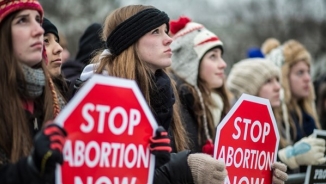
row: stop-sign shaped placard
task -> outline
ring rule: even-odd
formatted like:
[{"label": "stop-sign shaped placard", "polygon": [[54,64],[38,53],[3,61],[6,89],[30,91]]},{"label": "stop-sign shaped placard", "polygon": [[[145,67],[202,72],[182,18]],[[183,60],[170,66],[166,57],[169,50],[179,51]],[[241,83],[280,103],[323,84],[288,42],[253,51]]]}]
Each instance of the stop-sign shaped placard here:
[{"label": "stop-sign shaped placard", "polygon": [[56,184],[136,184],[152,183],[154,168],[154,157],[149,150],[149,139],[157,128],[157,124],[140,91],[137,85],[134,81],[99,75],[94,75],[81,89],[54,121],[61,125],[69,133],[63,150],[64,162],[61,167],[57,167],[56,176]]},{"label": "stop-sign shaped placard", "polygon": [[276,161],[279,141],[279,133],[269,100],[245,94],[243,94],[235,104],[230,111],[217,127],[216,139],[214,149],[214,158],[221,159],[225,162],[228,173],[225,183],[234,184],[262,184],[271,183],[272,177],[271,165]]}]

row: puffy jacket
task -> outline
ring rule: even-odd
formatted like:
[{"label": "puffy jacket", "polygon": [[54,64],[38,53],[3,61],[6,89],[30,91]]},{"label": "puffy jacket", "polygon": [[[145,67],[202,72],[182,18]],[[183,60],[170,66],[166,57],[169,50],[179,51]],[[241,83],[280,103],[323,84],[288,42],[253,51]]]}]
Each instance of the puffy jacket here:
[{"label": "puffy jacket", "polygon": [[154,180],[153,184],[192,184],[194,183],[190,169],[187,162],[187,159],[190,153],[189,149],[181,152],[171,154],[170,162],[169,162],[155,170]]}]

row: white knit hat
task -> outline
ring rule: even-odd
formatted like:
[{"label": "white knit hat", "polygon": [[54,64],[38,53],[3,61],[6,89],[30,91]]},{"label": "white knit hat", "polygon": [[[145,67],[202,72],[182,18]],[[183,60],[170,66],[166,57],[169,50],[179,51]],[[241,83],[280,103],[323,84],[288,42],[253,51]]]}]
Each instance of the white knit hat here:
[{"label": "white knit hat", "polygon": [[253,58],[249,59],[245,59],[234,64],[228,76],[226,85],[230,91],[234,94],[237,99],[244,93],[252,95],[257,95],[262,85],[269,79],[273,77],[280,77],[280,69],[276,66],[270,61],[266,59],[260,58]]},{"label": "white knit hat", "polygon": [[[187,22],[183,28],[176,33],[173,37],[174,40],[171,45],[171,49],[173,53],[172,58],[172,63],[171,67],[178,75],[184,79],[190,84],[197,87],[198,70],[200,61],[207,51],[216,47],[220,47],[223,51],[223,44],[219,38],[213,33],[206,29],[203,25],[193,22]],[[174,27],[170,24],[171,29]]]},{"label": "white knit hat", "polygon": [[212,141],[212,140],[209,134],[208,126],[205,107],[202,95],[197,85],[198,73],[199,68],[201,59],[205,55],[207,51],[217,47],[221,48],[223,53],[223,44],[219,38],[213,33],[206,29],[203,25],[193,22],[187,17],[180,17],[178,21],[170,21],[170,28],[172,33],[176,35],[172,36],[174,40],[170,46],[173,53],[172,58],[172,63],[171,67],[177,75],[184,79],[188,83],[194,87],[197,92],[203,112],[203,125],[206,137],[208,141]]}]

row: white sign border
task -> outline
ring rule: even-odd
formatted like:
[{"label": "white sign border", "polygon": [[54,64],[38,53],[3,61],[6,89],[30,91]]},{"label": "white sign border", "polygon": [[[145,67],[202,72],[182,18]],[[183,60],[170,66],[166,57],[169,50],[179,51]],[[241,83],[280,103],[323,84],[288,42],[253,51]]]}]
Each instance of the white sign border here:
[{"label": "white sign border", "polygon": [[[59,125],[59,126],[63,127],[65,121],[68,117],[75,109],[78,104],[79,104],[95,85],[100,84],[100,85],[113,86],[124,88],[132,89],[150,123],[153,128],[153,137],[155,134],[155,132],[158,127],[158,125],[141,92],[136,82],[132,80],[97,74],[93,74],[93,75],[82,87],[70,101],[55,119],[54,123]],[[155,168],[155,157],[152,153],[150,159],[150,164],[149,168],[150,172],[148,178],[149,183],[153,182]],[[62,184],[61,177],[61,165],[57,164],[55,176],[55,184]],[[104,97],[99,97],[102,98]]]},{"label": "white sign border", "polygon": [[276,155],[274,157],[274,162],[278,161],[277,160],[277,152],[278,150],[280,137],[276,120],[275,119],[274,114],[272,108],[268,99],[263,98],[247,94],[243,93],[241,96],[232,107],[225,117],[223,119],[218,125],[216,129],[216,133],[215,140],[216,146],[214,145],[214,158],[218,157],[217,156],[217,149],[215,149],[215,147],[218,147],[218,141],[220,137],[220,134],[217,134],[217,133],[221,131],[222,127],[227,123],[227,120],[229,120],[236,110],[240,105],[243,101],[247,101],[254,102],[259,104],[266,105],[270,115],[271,115],[271,119],[274,126],[273,127],[275,131],[277,140],[274,153],[276,153]]}]

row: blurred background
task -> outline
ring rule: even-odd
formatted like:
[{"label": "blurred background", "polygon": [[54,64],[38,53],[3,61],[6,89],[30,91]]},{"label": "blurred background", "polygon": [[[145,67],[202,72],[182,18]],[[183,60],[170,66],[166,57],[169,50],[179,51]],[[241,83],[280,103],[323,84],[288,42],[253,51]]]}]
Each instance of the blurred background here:
[{"label": "blurred background", "polygon": [[270,37],[274,37],[282,42],[292,39],[295,39],[303,43],[310,52],[315,64],[312,70],[314,77],[326,72],[326,1],[324,0],[216,0],[122,0],[39,0],[44,8],[46,17],[50,19],[58,28],[59,32],[65,35],[67,42],[67,47],[70,52],[70,57],[74,58],[77,51],[79,39],[86,27],[95,22],[103,23],[107,15],[113,10],[119,7],[134,4],[139,4],[152,5],[165,12],[169,15],[171,19],[176,19],[181,15],[186,15],[196,22],[202,23],[222,40],[225,46],[224,60],[228,63],[227,72],[231,69],[232,64],[247,57],[247,50],[252,47],[260,47],[265,40]]}]

